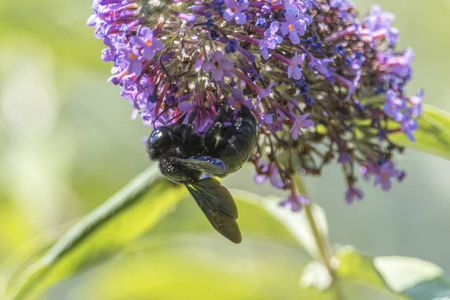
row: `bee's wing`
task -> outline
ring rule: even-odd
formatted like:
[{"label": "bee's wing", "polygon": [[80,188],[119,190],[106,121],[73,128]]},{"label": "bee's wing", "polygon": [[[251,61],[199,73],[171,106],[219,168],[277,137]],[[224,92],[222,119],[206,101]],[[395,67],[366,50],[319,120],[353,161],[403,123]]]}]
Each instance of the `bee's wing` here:
[{"label": "bee's wing", "polygon": [[217,231],[230,240],[235,243],[240,243],[242,239],[239,227],[236,221],[238,214],[236,205],[233,198],[228,190],[215,179],[211,178],[205,178],[194,183],[186,184],[186,186],[212,225]]},{"label": "bee's wing", "polygon": [[183,159],[179,158],[178,157],[177,162],[184,166],[188,168],[217,176],[225,175],[226,169],[224,162],[220,159],[209,156],[201,156],[203,157]]}]

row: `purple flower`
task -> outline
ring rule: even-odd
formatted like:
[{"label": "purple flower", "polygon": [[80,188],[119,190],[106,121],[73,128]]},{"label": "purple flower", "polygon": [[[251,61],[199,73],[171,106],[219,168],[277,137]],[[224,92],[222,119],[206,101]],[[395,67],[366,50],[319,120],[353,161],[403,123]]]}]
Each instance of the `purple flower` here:
[{"label": "purple flower", "polygon": [[198,19],[197,18],[194,14],[183,13],[183,12],[172,11],[173,14],[184,20],[188,22],[194,22]]},{"label": "purple flower", "polygon": [[264,59],[268,59],[269,58],[269,54],[268,49],[275,49],[277,45],[283,41],[283,38],[276,33],[279,31],[279,26],[278,22],[273,22],[270,27],[266,30],[264,35],[264,39],[260,40],[259,47],[260,50]]},{"label": "purple flower", "polygon": [[292,138],[297,141],[300,128],[306,129],[304,128],[312,127],[314,126],[314,122],[309,118],[309,114],[305,114],[296,118],[293,125],[290,130]]},{"label": "purple flower", "polygon": [[[362,191],[354,185],[356,168],[361,169],[361,177],[374,179],[385,190],[389,189],[393,176],[400,180],[405,176],[390,163],[401,148],[389,136],[396,132],[404,132],[412,141],[418,125],[416,119],[422,112],[423,90],[411,97],[406,94],[406,85],[411,76],[411,63],[415,53],[410,49],[397,49],[398,30],[390,26],[395,15],[383,12],[377,5],[363,21],[356,19],[358,12],[349,0],[271,0],[263,1],[233,0],[193,1],[189,0],[165,1],[164,6],[150,10],[144,2],[126,0],[93,0],[94,13],[87,21],[88,25],[95,26],[95,36],[104,39],[105,48],[101,56],[104,61],[112,61],[111,76],[108,80],[121,87],[121,96],[132,104],[132,117],[140,116],[147,126],[171,126],[175,124],[190,124],[194,132],[203,134],[210,128],[223,104],[231,107],[223,123],[225,127],[240,121],[236,116],[244,106],[250,109],[258,123],[257,146],[252,151],[250,161],[256,165],[256,182],[268,180],[274,187],[287,190],[292,188],[293,160],[305,174],[316,175],[339,154],[338,162],[344,165],[343,174],[349,184],[344,199],[349,203],[362,198]],[[281,203],[297,211],[306,200],[291,191],[292,195]],[[365,98],[373,93],[386,102]]]},{"label": "purple flower", "polygon": [[246,15],[246,14],[242,12],[242,11],[247,9],[249,5],[248,0],[225,0],[226,10],[225,10],[223,15],[224,17],[227,21],[231,21],[233,18],[236,22],[236,23],[241,25],[245,24],[247,20]]},{"label": "purple flower", "polygon": [[255,24],[255,26],[267,27],[267,23],[265,18],[259,13],[256,13],[257,20]]},{"label": "purple flower", "polygon": [[380,79],[388,83],[393,86],[393,88],[397,90],[399,85],[403,83],[410,78],[412,70],[411,68],[411,64],[415,54],[414,53],[411,48],[406,48],[404,52],[400,56],[395,53],[390,51],[382,52],[378,52],[377,55],[378,60],[381,66]]},{"label": "purple flower", "polygon": [[194,68],[196,69],[200,69],[202,66],[204,62],[204,58],[203,53],[200,53],[197,59],[195,65],[194,63]]},{"label": "purple flower", "polygon": [[354,78],[352,79],[354,80],[349,80],[346,78],[334,72],[332,72],[333,77],[338,79],[341,82],[347,87],[347,95],[344,100],[345,101],[349,100],[351,97],[356,91],[361,75],[361,70],[358,70],[356,73]]},{"label": "purple flower", "polygon": [[371,33],[373,38],[383,37],[392,45],[396,44],[398,40],[399,33],[397,28],[391,28],[391,21],[395,18],[394,14],[385,12],[384,13],[378,5],[373,5],[370,14],[364,18],[364,25]]},{"label": "purple flower", "polygon": [[405,118],[402,122],[401,126],[401,130],[407,135],[410,140],[414,142],[415,140],[413,133],[418,127],[417,121],[415,120],[410,118],[412,109],[410,110],[408,110],[405,114]]},{"label": "purple flower", "polygon": [[411,72],[411,68],[410,66],[415,56],[414,52],[411,48],[407,47],[400,57],[392,58],[388,60],[388,64],[393,67],[393,72],[403,78],[408,78],[411,76],[409,76]]},{"label": "purple flower", "polygon": [[307,55],[310,60],[308,64],[309,68],[313,70],[313,71],[323,75],[326,77],[328,77],[330,73],[330,71],[328,67],[328,64],[332,63],[335,61],[331,58],[317,59],[311,55]]},{"label": "purple flower", "polygon": [[255,180],[256,183],[260,184],[269,179],[269,180],[272,185],[273,186],[277,188],[283,188],[284,184],[282,180],[280,180],[279,169],[276,164],[277,163],[273,162],[268,163],[261,159],[261,160],[258,161],[257,166],[259,170],[254,176]]},{"label": "purple flower", "polygon": [[140,107],[144,107],[145,105],[149,100],[148,100],[150,96],[154,94],[155,88],[155,84],[153,80],[153,78],[149,78],[147,74],[143,74],[137,86],[137,89],[139,93],[136,98],[138,102]]},{"label": "purple flower", "polygon": [[142,68],[141,57],[139,53],[137,53],[137,49],[130,49],[126,47],[125,47],[118,49],[124,54],[115,62],[118,64],[123,64],[123,62],[126,62],[129,74],[134,73],[137,75],[141,75]]},{"label": "purple flower", "polygon": [[292,57],[290,65],[288,67],[288,76],[289,78],[293,78],[296,80],[300,80],[302,77],[302,65],[304,61],[306,54],[304,54],[304,53],[299,56],[297,51],[293,57]]},{"label": "purple flower", "polygon": [[356,186],[355,185],[351,185],[348,189],[345,194],[345,199],[347,204],[351,204],[353,203],[355,198],[359,199],[360,200],[364,197],[364,193]]},{"label": "purple flower", "polygon": [[370,13],[368,16],[364,17],[364,23],[365,27],[372,31],[376,31],[380,29],[383,29],[391,27],[390,26],[391,21],[395,19],[395,15],[391,13],[385,12],[384,13],[379,5],[373,5],[371,9]]},{"label": "purple flower", "polygon": [[275,113],[277,114],[266,114],[264,118],[264,122],[267,126],[268,129],[273,133],[278,132],[276,131],[281,131],[283,126],[283,121],[280,115],[280,114]]},{"label": "purple flower", "polygon": [[233,68],[233,64],[225,57],[221,51],[215,51],[212,55],[211,59],[212,60],[205,63],[202,68],[206,71],[212,71],[212,75],[215,81],[224,81],[224,75],[228,77],[233,77],[232,72],[230,72]]},{"label": "purple flower", "polygon": [[[275,82],[272,81],[266,89],[258,87],[260,86],[255,85],[254,89],[258,94],[261,98],[268,96],[271,94],[272,87],[274,86]],[[252,87],[253,89],[253,86]]]},{"label": "purple flower", "polygon": [[377,163],[370,161],[366,164],[361,166],[360,168],[360,172],[364,179],[364,180],[368,181],[369,180],[371,175],[373,175],[377,173],[379,168]]},{"label": "purple flower", "polygon": [[353,8],[353,4],[350,2],[346,0],[331,0],[330,3],[330,7],[337,8],[340,10],[338,11],[346,11],[352,8]]},{"label": "purple flower", "polygon": [[236,72],[236,75],[245,82],[246,86],[247,85],[262,98],[265,97],[269,96],[271,93],[271,91],[275,83],[274,81],[271,82],[267,88],[262,88],[257,85],[249,78],[245,75],[239,72]]},{"label": "purple flower", "polygon": [[389,89],[386,93],[386,102],[384,105],[384,110],[386,114],[390,115],[397,121],[402,121],[404,118],[404,114],[399,110],[402,110],[406,108],[406,100],[401,98],[397,97],[397,93],[395,92],[391,89]]},{"label": "purple flower", "polygon": [[350,65],[352,70],[356,71],[357,70],[361,69],[362,65],[365,61],[365,58],[361,52],[357,51],[356,52],[351,54],[351,58],[352,60]]},{"label": "purple flower", "polygon": [[232,89],[231,94],[233,96],[228,98],[228,103],[232,106],[238,108],[239,108],[243,105],[251,109],[252,107],[253,109],[253,103],[251,99],[247,98],[244,97],[243,94],[242,90],[238,89]]},{"label": "purple flower", "polygon": [[147,27],[143,27],[140,31],[140,32],[139,36],[134,36],[131,40],[142,48],[142,54],[145,58],[149,60],[153,58],[155,56],[156,52],[160,51],[164,49],[164,45],[161,41],[154,39],[153,35],[153,31],[149,28]]},{"label": "purple flower", "polygon": [[262,159],[259,159],[256,164],[256,168],[257,170],[254,174],[254,176],[253,176],[256,183],[260,184],[264,182],[264,181],[268,179],[267,173],[269,172],[269,163]]},{"label": "purple flower", "polygon": [[408,101],[413,105],[412,108],[411,118],[415,118],[418,116],[422,115],[423,111],[422,110],[422,99],[424,95],[424,91],[422,88],[416,95],[409,98]]},{"label": "purple flower", "polygon": [[303,36],[306,30],[306,24],[302,17],[302,15],[299,11],[297,7],[290,5],[286,6],[286,22],[282,22],[280,30],[284,37],[289,34],[289,40],[294,44],[298,44],[300,41],[299,35]]},{"label": "purple flower", "polygon": [[104,44],[110,48],[103,49],[101,57],[103,61],[107,62],[112,61],[114,61],[117,55],[118,55],[116,47],[115,48],[116,43],[115,39],[112,37],[108,37],[103,40]]},{"label": "purple flower", "polygon": [[287,196],[286,200],[280,202],[279,205],[283,207],[288,206],[290,207],[293,212],[297,212],[298,211],[302,208],[303,204],[309,205],[311,203],[310,201],[305,195],[295,194],[293,195],[291,194]]},{"label": "purple flower", "polygon": [[382,187],[384,191],[389,191],[391,187],[391,183],[390,179],[394,177],[398,177],[402,175],[401,171],[392,167],[392,163],[388,161],[388,162],[383,163],[380,167],[378,171],[378,174],[375,176],[374,183],[375,186],[379,184],[381,184]]},{"label": "purple flower", "polygon": [[228,53],[234,53],[237,49],[239,44],[237,39],[234,38],[229,40],[226,47],[225,48],[225,52]]}]

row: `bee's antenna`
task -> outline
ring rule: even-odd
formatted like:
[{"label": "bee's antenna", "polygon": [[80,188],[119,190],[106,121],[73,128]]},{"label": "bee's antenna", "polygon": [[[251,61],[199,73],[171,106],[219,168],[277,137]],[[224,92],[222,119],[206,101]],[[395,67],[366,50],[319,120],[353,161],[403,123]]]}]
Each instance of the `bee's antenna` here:
[{"label": "bee's antenna", "polygon": [[166,122],[169,123],[173,120],[177,118],[183,114],[183,113],[184,112],[180,113],[169,120]]},{"label": "bee's antenna", "polygon": [[[190,65],[189,70],[186,71],[180,74],[175,75],[171,75],[166,68],[162,61],[162,55],[159,60],[160,62],[161,67],[163,72],[167,77],[168,81],[171,82],[181,76],[183,76],[190,72],[192,68],[193,64]],[[189,56],[188,56],[189,58],[191,57]]]},{"label": "bee's antenna", "polygon": [[159,113],[157,117],[155,119],[155,123],[156,121],[157,120],[158,120],[160,116],[166,112],[170,109],[174,107],[174,105],[170,105],[172,106],[169,106],[163,110],[163,111]]}]

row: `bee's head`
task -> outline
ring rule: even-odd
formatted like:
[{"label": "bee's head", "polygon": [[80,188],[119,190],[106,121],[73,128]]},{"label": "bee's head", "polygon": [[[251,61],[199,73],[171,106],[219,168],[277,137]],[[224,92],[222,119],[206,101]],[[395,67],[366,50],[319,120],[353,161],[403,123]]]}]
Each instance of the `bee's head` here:
[{"label": "bee's head", "polygon": [[154,129],[147,142],[147,152],[150,159],[159,159],[161,155],[169,150],[173,146],[172,136],[169,128],[165,127],[161,127]]}]

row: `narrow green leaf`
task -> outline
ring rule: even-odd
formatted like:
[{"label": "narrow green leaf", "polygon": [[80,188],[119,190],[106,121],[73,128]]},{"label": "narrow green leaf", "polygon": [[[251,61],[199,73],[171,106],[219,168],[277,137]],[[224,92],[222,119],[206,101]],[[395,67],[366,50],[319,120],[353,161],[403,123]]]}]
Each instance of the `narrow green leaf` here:
[{"label": "narrow green leaf", "polygon": [[18,280],[13,285],[5,299],[19,299],[36,294],[52,284],[62,280],[82,270],[92,266],[111,255],[120,248],[143,233],[165,215],[168,210],[186,194],[184,187],[177,187],[160,176],[157,166],[153,165],[137,177],[121,190],[102,205],[82,219],[70,229],[39,259],[22,273]]},{"label": "narrow green leaf", "polygon": [[390,135],[392,141],[396,142],[404,146],[432,154],[448,159],[450,159],[450,114],[430,105],[424,105],[423,110],[423,115],[418,118],[418,129],[414,134],[416,141],[412,142],[405,134],[401,132]]}]

